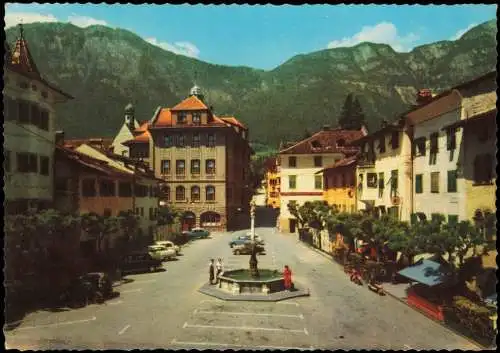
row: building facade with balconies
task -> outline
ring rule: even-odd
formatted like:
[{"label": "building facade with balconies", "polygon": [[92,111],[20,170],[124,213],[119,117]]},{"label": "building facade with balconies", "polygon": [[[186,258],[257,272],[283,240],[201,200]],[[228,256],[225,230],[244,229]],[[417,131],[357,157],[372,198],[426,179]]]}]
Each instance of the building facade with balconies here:
[{"label": "building facade with balconies", "polygon": [[278,158],[269,158],[265,163],[265,177],[266,201],[266,206],[274,208],[280,208],[280,196],[281,184],[279,160]]}]

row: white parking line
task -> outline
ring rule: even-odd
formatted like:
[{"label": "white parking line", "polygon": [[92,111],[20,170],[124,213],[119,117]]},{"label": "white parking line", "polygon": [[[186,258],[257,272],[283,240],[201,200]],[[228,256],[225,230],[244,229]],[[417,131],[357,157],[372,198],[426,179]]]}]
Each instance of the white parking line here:
[{"label": "white parking line", "polygon": [[186,321],[183,326],[184,330],[186,328],[199,328],[222,329],[236,330],[257,331],[270,331],[289,332],[293,332],[309,334],[303,329],[301,330],[286,329],[282,328],[269,328],[259,327],[237,326],[229,326],[207,325],[200,325],[194,324],[196,325],[188,324]]},{"label": "white parking line", "polygon": [[226,301],[222,300],[203,300],[199,302],[201,303],[199,304],[206,303],[221,303]]},{"label": "white parking line", "polygon": [[195,346],[195,345],[206,346],[222,346],[227,347],[246,348],[250,348],[254,349],[258,348],[265,349],[278,349],[285,350],[283,349],[296,350],[310,350],[314,349],[314,346],[310,346],[309,348],[300,347],[272,346],[266,346],[262,345],[249,347],[249,346],[234,344],[225,343],[209,342],[194,342],[178,341],[174,338],[171,342],[171,344],[175,344]]},{"label": "white parking line", "polygon": [[276,304],[285,305],[294,305],[298,307],[299,306],[301,305],[295,302],[276,302]]},{"label": "white parking line", "polygon": [[196,315],[200,313],[203,314],[218,314],[239,315],[257,316],[284,317],[288,317],[304,319],[303,315],[302,314],[298,315],[284,314],[278,314],[262,313],[240,312],[215,311],[206,311],[195,309],[196,310],[192,313]]},{"label": "white parking line", "polygon": [[128,290],[120,291],[120,293],[127,293],[138,292],[142,292],[142,288],[138,288],[140,289],[132,289]]},{"label": "white parking line", "polygon": [[54,327],[66,325],[81,323],[93,321],[97,320],[95,316],[89,319],[79,320],[74,321],[60,322],[51,324],[32,326],[30,326],[18,328],[15,330],[23,330],[41,328],[50,327]]},{"label": "white parking line", "polygon": [[121,335],[126,332],[128,328],[130,328],[131,325],[126,325],[123,329],[118,332],[118,335]]}]

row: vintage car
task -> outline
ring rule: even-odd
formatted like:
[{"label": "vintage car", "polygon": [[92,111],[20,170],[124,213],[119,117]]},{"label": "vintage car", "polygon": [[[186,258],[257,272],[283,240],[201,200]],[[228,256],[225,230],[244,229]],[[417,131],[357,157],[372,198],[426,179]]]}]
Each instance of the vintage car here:
[{"label": "vintage car", "polygon": [[206,238],[210,236],[210,232],[209,231],[202,228],[193,228],[192,230],[183,232],[181,233],[188,236],[188,237],[193,239]]},{"label": "vintage car", "polygon": [[[234,238],[229,242],[229,246],[232,248],[237,245],[241,245],[247,242],[250,242],[251,240],[251,235],[245,234],[247,235],[240,235]],[[255,239],[258,245],[264,245],[264,243],[257,234],[256,236],[255,234]]]},{"label": "vintage car", "polygon": [[179,255],[180,253],[180,246],[176,245],[171,241],[163,240],[159,241],[157,241],[156,240],[155,245],[160,245],[165,247],[168,249],[172,249],[175,251],[176,255]]},{"label": "vintage car", "polygon": [[139,251],[133,252],[123,257],[120,266],[121,272],[123,276],[128,273],[139,272],[153,272],[158,270],[162,268],[162,260],[156,259],[151,256],[147,250],[145,251]]},{"label": "vintage car", "polygon": [[172,248],[168,248],[163,245],[154,244],[156,245],[152,245],[148,246],[148,251],[151,256],[156,259],[158,259],[162,261],[171,260],[176,257],[176,251]]},{"label": "vintage car", "polygon": [[[236,255],[250,255],[252,250],[252,246],[251,242],[247,242],[242,244],[233,246],[233,254]],[[257,254],[261,254],[265,253],[265,248],[261,245],[256,245],[256,248]]]}]

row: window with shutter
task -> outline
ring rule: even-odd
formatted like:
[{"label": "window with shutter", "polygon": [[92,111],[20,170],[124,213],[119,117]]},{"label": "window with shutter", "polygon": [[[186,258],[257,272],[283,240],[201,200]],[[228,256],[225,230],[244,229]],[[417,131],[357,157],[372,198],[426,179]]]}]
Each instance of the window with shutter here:
[{"label": "window with shutter", "polygon": [[447,178],[447,191],[450,192],[457,192],[457,174],[456,170],[450,170],[452,171],[448,171]]},{"label": "window with shutter", "polygon": [[431,193],[439,193],[439,172],[433,172],[430,174],[431,178]]},{"label": "window with shutter", "polygon": [[295,189],[296,187],[296,175],[289,175],[289,189]]},{"label": "window with shutter", "polygon": [[291,156],[289,157],[288,158],[288,166],[293,168],[297,166],[297,158],[295,156]]},{"label": "window with shutter", "polygon": [[456,130],[453,128],[451,128],[447,130],[447,149],[448,151],[453,150],[456,148]]},{"label": "window with shutter", "polygon": [[315,175],[315,180],[314,178],[315,184],[315,189],[322,189],[322,176],[320,175]]},{"label": "window with shutter", "polygon": [[200,201],[200,187],[198,186],[193,186],[191,189],[191,200],[194,201]]},{"label": "window with shutter", "polygon": [[415,176],[415,193],[418,194],[419,194],[423,192],[423,175],[421,174],[419,174]]}]

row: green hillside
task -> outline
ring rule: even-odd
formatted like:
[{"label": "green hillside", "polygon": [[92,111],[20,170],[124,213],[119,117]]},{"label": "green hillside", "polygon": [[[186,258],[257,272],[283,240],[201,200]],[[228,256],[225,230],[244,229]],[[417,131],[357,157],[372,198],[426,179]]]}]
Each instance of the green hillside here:
[{"label": "green hillside", "polygon": [[[313,131],[325,124],[335,125],[346,95],[351,91],[359,96],[371,129],[376,128],[382,119],[391,119],[412,104],[417,88],[443,89],[493,70],[497,64],[495,20],[477,26],[455,41],[443,41],[418,47],[408,53],[397,53],[389,45],[362,43],[354,47],[329,49],[294,57],[270,72],[244,67],[232,67],[212,64],[166,51],[152,45],[129,31],[101,26],[93,26],[83,29],[70,24],[56,23],[25,24],[25,34],[33,56],[42,74],[49,80],[77,98],[60,106],[57,123],[71,137],[100,136],[113,136],[121,126],[124,106],[129,102],[135,103],[138,120],[150,119],[157,106],[171,106],[187,96],[197,74],[197,84],[203,88],[209,105],[213,106],[216,114],[233,114],[249,126],[251,139],[255,142],[276,147],[281,139],[294,139],[302,136],[306,128]],[[11,28],[6,31],[8,43],[12,46],[18,33],[18,28]]]}]

